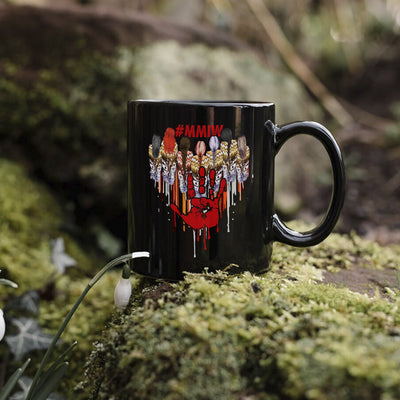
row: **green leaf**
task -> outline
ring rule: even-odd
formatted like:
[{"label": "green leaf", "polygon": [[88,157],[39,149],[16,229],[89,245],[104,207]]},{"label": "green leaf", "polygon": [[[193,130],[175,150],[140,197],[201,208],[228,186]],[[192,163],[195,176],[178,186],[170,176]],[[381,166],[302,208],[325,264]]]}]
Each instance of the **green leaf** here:
[{"label": "green leaf", "polygon": [[52,375],[57,368],[63,363],[66,356],[73,350],[77,343],[75,340],[69,347],[69,348],[60,355],[49,368],[46,372],[42,373],[35,388],[33,390],[34,394],[40,392],[46,385]]},{"label": "green leaf", "polygon": [[7,303],[7,309],[12,309],[21,310],[29,313],[36,316],[39,312],[39,292],[36,290],[30,290]]},{"label": "green leaf", "polygon": [[66,268],[69,267],[76,266],[77,263],[75,259],[74,259],[66,253],[65,248],[64,239],[62,237],[50,241],[51,249],[51,261],[55,266],[57,270],[60,274],[64,273]]},{"label": "green leaf", "polygon": [[[28,377],[24,376],[22,376],[18,381],[21,391],[18,392],[12,395],[9,399],[10,400],[25,400],[33,380]],[[45,399],[50,400],[63,400],[64,398],[60,395],[56,393],[52,393]]]},{"label": "green leaf", "polygon": [[28,359],[23,365],[22,367],[17,369],[11,376],[8,380],[7,382],[0,392],[0,400],[7,400],[9,395],[20,378],[29,364],[31,360],[32,359]]},{"label": "green leaf", "polygon": [[19,386],[21,390],[21,391],[15,393],[11,396],[9,400],[24,400],[26,395],[29,390],[30,385],[32,380],[29,378],[25,376],[22,376],[18,381]]},{"label": "green leaf", "polygon": [[32,400],[46,400],[51,393],[58,385],[61,379],[64,375],[67,369],[69,364],[68,362],[65,362],[59,366],[48,378],[46,382],[40,387],[38,391],[34,391],[32,398]]},{"label": "green leaf", "polygon": [[39,326],[37,320],[22,317],[18,319],[12,319],[12,324],[18,327],[19,333],[15,335],[8,335],[5,339],[16,359],[19,360],[27,353],[34,350],[40,350],[47,349],[51,343],[53,338],[54,337],[43,332]]}]

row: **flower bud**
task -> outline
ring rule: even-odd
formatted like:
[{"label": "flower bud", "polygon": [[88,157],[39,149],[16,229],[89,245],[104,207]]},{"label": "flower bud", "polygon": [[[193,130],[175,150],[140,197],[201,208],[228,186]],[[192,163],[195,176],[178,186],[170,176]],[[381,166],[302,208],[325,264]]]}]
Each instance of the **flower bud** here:
[{"label": "flower bud", "polygon": [[130,267],[126,264],[123,269],[122,276],[118,282],[115,289],[114,296],[114,300],[116,308],[124,308],[128,305],[132,291],[132,287],[131,282],[129,278],[130,274]]},{"label": "flower bud", "polygon": [[5,333],[5,321],[3,316],[3,312],[0,308],[0,342],[3,338]]}]

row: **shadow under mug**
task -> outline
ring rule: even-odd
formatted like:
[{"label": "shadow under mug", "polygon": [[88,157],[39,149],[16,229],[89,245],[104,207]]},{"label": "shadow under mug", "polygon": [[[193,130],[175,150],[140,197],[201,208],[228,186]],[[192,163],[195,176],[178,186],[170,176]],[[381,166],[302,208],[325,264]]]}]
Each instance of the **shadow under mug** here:
[{"label": "shadow under mug", "polygon": [[[182,279],[184,271],[201,272],[206,266],[210,270],[223,269],[231,264],[239,265],[237,271],[265,272],[269,267],[273,241],[304,247],[317,244],[327,237],[336,224],[344,201],[345,187],[344,165],[339,147],[330,132],[323,126],[315,122],[296,122],[281,126],[275,126],[275,105],[269,102],[175,101],[140,100],[128,102],[128,251],[150,251],[150,259],[137,259],[132,267],[136,273],[146,276],[173,280]],[[329,155],[333,172],[333,187],[331,201],[326,215],[321,224],[311,231],[300,233],[288,228],[274,212],[274,160],[281,147],[288,139],[298,134],[309,134],[321,142]]]}]

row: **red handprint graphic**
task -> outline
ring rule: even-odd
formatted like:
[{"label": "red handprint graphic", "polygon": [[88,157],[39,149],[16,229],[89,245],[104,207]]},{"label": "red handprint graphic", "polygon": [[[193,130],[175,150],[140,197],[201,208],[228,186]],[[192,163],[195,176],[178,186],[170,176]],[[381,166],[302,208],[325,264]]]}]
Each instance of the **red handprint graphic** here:
[{"label": "red handprint graphic", "polygon": [[[193,183],[193,177],[191,173],[188,177],[188,197],[191,201],[191,208],[189,212],[184,215],[175,204],[171,204],[172,210],[182,218],[184,222],[195,230],[199,230],[205,228],[211,228],[218,225],[219,217],[219,209],[218,202],[224,191],[226,186],[225,178],[221,180],[219,190],[217,196],[214,197],[215,171],[213,168],[209,173],[210,184],[209,197],[195,197],[195,191]],[[205,168],[200,166],[199,173],[199,194],[205,194]]]}]

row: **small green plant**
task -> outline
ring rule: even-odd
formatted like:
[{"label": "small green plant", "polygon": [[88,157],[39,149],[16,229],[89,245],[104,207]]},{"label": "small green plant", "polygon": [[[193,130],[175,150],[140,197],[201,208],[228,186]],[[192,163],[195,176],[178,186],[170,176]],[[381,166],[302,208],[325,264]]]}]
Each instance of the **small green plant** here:
[{"label": "small green plant", "polygon": [[260,276],[245,273],[233,276],[223,272],[195,274],[188,273],[182,282],[154,285],[136,294],[137,300],[133,306],[110,322],[87,362],[86,373],[82,386],[89,398],[99,400],[112,399],[251,399],[370,400],[381,399],[394,400],[400,398],[400,315],[399,311],[400,301],[395,279],[386,283],[383,278],[381,290],[370,296],[352,291],[346,287],[323,283],[325,274],[355,273],[354,268],[362,266],[365,270],[390,270],[394,273],[399,267],[400,245],[383,247],[354,235],[333,234],[319,245],[309,248],[294,248],[276,243],[273,251],[271,270]]},{"label": "small green plant", "polygon": [[[132,253],[121,256],[111,261],[107,264],[98,272],[88,284],[79,297],[65,318],[51,342],[45,354],[33,379],[28,392],[24,399],[27,400],[46,400],[51,393],[55,390],[67,370],[68,366],[66,358],[72,351],[78,342],[75,341],[47,367],[50,359],[56,347],[57,343],[72,317],[87,294],[92,288],[106,273],[119,264],[130,260],[134,258],[145,257],[149,257],[149,253],[145,252]],[[30,362],[29,358],[20,369],[19,367],[10,378],[0,392],[0,400],[6,400],[14,389]],[[5,325],[2,311],[0,308],[0,335],[0,340],[4,337]],[[0,284],[18,287],[15,283],[6,279],[0,279]],[[130,266],[125,266],[123,272],[123,278],[125,281],[130,273]],[[123,305],[119,303],[116,305],[120,307]]]}]

